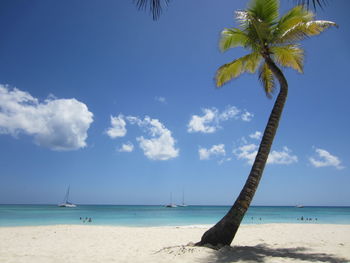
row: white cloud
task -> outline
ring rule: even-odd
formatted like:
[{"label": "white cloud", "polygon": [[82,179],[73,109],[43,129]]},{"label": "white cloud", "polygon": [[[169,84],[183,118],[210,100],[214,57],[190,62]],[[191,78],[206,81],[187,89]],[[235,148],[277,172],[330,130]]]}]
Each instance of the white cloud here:
[{"label": "white cloud", "polygon": [[75,150],[86,146],[87,132],[93,120],[93,115],[85,104],[74,99],[57,99],[51,95],[45,101],[41,102],[36,98],[33,97],[28,93],[15,88],[11,90],[6,86],[0,84],[0,134],[9,134],[16,137],[21,133],[33,136],[36,144],[54,150],[60,151],[71,150]]},{"label": "white cloud", "polygon": [[160,96],[159,97],[155,97],[155,100],[161,103],[166,104],[167,102],[165,98]]},{"label": "white cloud", "polygon": [[[274,150],[270,152],[267,162],[267,164],[282,164],[286,165],[294,163],[298,161],[298,160],[297,156],[293,155],[292,156],[292,152],[287,146],[283,147],[282,151],[276,151]],[[233,150],[233,152],[239,160],[246,160],[248,164],[253,164],[254,161],[259,147],[257,144],[247,144],[242,146],[241,146]]]},{"label": "white cloud", "polygon": [[127,116],[126,119],[129,123],[134,125],[135,124],[139,126],[141,126],[142,122],[142,120],[136,117],[132,116]]},{"label": "white cloud", "polygon": [[235,118],[237,119],[237,115],[238,117],[241,111],[236,107],[234,106],[227,106],[225,110],[219,114],[218,113],[218,117],[219,121],[226,121],[230,119]]},{"label": "white cloud", "polygon": [[199,116],[200,115],[192,115],[190,120],[187,126],[187,131],[190,133],[198,132],[207,133],[213,133],[217,131],[220,127],[220,123],[232,119],[240,119],[244,121],[249,121],[253,118],[253,114],[246,111],[243,112],[234,106],[227,106],[225,110],[220,113],[215,107],[202,109],[203,115]]},{"label": "white cloud", "polygon": [[255,157],[257,153],[258,145],[254,144],[248,144],[241,146],[233,150],[233,152],[239,160],[247,160],[248,165],[249,164],[252,164],[254,161]]},{"label": "white cloud", "polygon": [[216,131],[218,125],[216,120],[215,119],[217,115],[217,109],[213,108],[214,109],[202,109],[202,110],[204,114],[203,116],[193,115],[188,125],[188,132],[192,133],[197,132],[208,133],[212,133]]},{"label": "white cloud", "polygon": [[226,155],[225,148],[224,144],[221,144],[217,145],[213,145],[210,149],[202,148],[199,149],[199,159],[202,160],[208,160],[212,157],[210,156],[217,156],[221,155],[224,156]]},{"label": "white cloud", "polygon": [[296,155],[292,155],[292,152],[288,147],[284,146],[282,150],[283,151],[278,151],[272,150],[274,151],[270,152],[267,162],[269,164],[281,164],[288,165],[294,163],[298,161],[298,157]]},{"label": "white cloud", "polygon": [[137,138],[140,148],[143,150],[146,157],[152,160],[168,160],[177,157],[179,153],[179,150],[175,148],[175,140],[172,136],[171,131],[166,128],[160,121],[156,119],[151,119],[148,115],[142,120],[136,117],[128,116],[127,119],[131,124],[135,124],[144,129],[152,138],[145,138],[142,136]]},{"label": "white cloud", "polygon": [[230,157],[226,158],[224,158],[218,161],[218,165],[219,163],[220,165],[224,163],[225,162],[229,162],[233,159]]},{"label": "white cloud", "polygon": [[117,151],[122,152],[132,152],[134,148],[134,145],[130,142],[126,142],[128,143],[123,144],[119,150]]},{"label": "white cloud", "polygon": [[126,135],[127,131],[125,127],[126,127],[126,123],[122,114],[119,114],[119,115],[115,117],[111,116],[111,126],[106,132],[109,137],[113,139],[119,137],[123,137]]},{"label": "white cloud", "polygon": [[260,140],[262,136],[262,133],[260,131],[256,131],[255,133],[249,135],[249,137],[253,139]]},{"label": "white cloud", "polygon": [[341,165],[341,162],[337,156],[332,155],[327,151],[323,149],[316,148],[315,151],[317,153],[317,157],[310,157],[309,160],[312,165],[317,168],[322,167],[332,166],[340,170],[340,169],[344,169],[345,167]]},{"label": "white cloud", "polygon": [[247,111],[245,111],[241,116],[241,118],[242,120],[247,122],[251,121],[254,116],[255,115]]}]

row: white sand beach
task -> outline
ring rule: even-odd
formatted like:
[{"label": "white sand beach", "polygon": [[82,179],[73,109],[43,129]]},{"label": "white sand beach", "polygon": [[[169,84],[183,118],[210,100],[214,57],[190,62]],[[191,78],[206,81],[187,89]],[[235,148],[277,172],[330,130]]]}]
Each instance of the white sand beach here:
[{"label": "white sand beach", "polygon": [[186,244],[198,241],[208,226],[186,227],[120,227],[110,226],[76,225],[35,226],[25,227],[0,227],[1,244],[0,249],[0,263],[17,263],[24,262],[28,263],[77,262],[87,263],[92,262],[141,262],[145,263],[164,262],[175,262],[179,263],[194,262],[316,262],[350,262],[350,225],[296,224],[266,224],[262,225],[242,225],[231,247],[225,247],[217,251],[208,248],[191,246]]}]

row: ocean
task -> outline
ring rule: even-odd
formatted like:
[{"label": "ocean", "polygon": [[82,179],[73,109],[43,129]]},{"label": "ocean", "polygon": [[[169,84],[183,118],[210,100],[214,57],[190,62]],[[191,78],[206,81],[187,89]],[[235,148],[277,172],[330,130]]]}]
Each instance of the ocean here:
[{"label": "ocean", "polygon": [[[126,226],[181,226],[192,225],[215,224],[229,210],[230,206],[194,206],[171,208],[166,208],[162,206],[122,205],[79,205],[75,208],[61,208],[55,205],[0,205],[0,226],[22,226],[45,225],[68,224],[84,224],[103,225]],[[288,223],[293,223],[308,224],[312,223],[323,224],[350,224],[350,207],[307,207],[301,208],[281,206],[252,206],[249,209],[242,223],[247,224]],[[91,218],[92,222],[88,222],[87,218]]]}]

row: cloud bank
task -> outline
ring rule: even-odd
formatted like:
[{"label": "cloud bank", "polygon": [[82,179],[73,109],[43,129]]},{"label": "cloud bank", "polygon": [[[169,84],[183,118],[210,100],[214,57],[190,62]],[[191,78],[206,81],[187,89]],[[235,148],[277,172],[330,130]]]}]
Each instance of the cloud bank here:
[{"label": "cloud bank", "polygon": [[0,134],[8,134],[17,137],[21,133],[32,136],[36,144],[53,150],[60,151],[76,150],[86,146],[87,132],[93,120],[93,115],[85,104],[75,99],[61,99],[49,98],[42,102],[32,96],[27,92],[15,88],[11,90],[8,86],[0,85]]}]

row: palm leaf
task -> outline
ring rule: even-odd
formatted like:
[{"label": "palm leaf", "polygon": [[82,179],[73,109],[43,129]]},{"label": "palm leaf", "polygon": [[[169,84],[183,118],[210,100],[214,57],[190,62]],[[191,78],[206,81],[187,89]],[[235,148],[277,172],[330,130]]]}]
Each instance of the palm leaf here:
[{"label": "palm leaf", "polygon": [[270,25],[266,22],[261,20],[260,19],[249,14],[250,20],[250,26],[248,29],[249,34],[252,39],[255,38],[259,39],[259,42],[256,44],[263,45],[264,45],[268,42],[270,42],[271,34],[271,29]]},{"label": "palm leaf", "polygon": [[256,40],[261,41],[264,37],[266,35],[270,32],[269,29],[269,24],[256,16],[252,13],[248,11],[237,11],[235,12],[235,16],[237,23],[238,23],[240,28],[246,33],[251,40]]},{"label": "palm leaf", "polygon": [[270,95],[274,92],[275,88],[275,79],[272,72],[266,63],[264,63],[260,66],[259,71],[259,79],[262,84],[263,87],[267,97],[271,98],[272,96]]},{"label": "palm leaf", "polygon": [[303,22],[305,23],[310,21],[314,19],[314,14],[310,11],[305,9],[302,5],[300,5],[295,7],[290,10],[284,15],[282,16],[278,22],[274,27],[273,32],[274,30],[274,39],[279,38],[287,31],[295,26],[300,23]]},{"label": "palm leaf", "polygon": [[292,27],[283,33],[280,37],[281,38],[276,39],[276,43],[294,43],[294,42],[302,40],[308,37],[320,34],[322,32],[328,28],[332,26],[338,27],[338,25],[331,21],[317,20],[315,21],[310,21],[305,23],[301,22]]},{"label": "palm leaf", "polygon": [[221,51],[225,51],[229,49],[230,48],[241,46],[241,47],[245,47],[249,45],[250,39],[245,32],[239,29],[234,28],[232,29],[225,29],[222,31],[220,40],[219,45]]},{"label": "palm leaf", "polygon": [[245,72],[254,73],[257,69],[259,65],[262,58],[260,54],[257,52],[252,52],[252,53],[235,60],[222,66],[217,70],[215,78],[217,87],[221,87],[221,86],[234,78],[236,78],[240,75]]},{"label": "palm leaf", "polygon": [[[145,10],[149,9],[149,10],[152,15],[153,20],[158,20],[163,10],[163,6],[167,6],[169,4],[170,0],[133,0],[134,4],[135,3],[139,10]],[[147,7],[148,5],[148,9]]]},{"label": "palm leaf", "polygon": [[235,60],[230,63],[225,64],[218,69],[216,75],[215,80],[216,78],[216,85],[217,87],[221,87],[224,84],[232,79],[237,77],[241,74],[243,69],[243,65],[242,60],[238,59],[236,60]]},{"label": "palm leaf", "polygon": [[256,48],[254,47],[260,46],[267,41],[270,37],[270,33],[271,33],[269,24],[262,20],[258,18],[249,12],[247,11],[236,11],[235,13],[236,19],[242,31],[244,31],[247,36],[250,40],[250,47],[254,49]]},{"label": "palm leaf", "polygon": [[244,71],[247,72],[251,73],[255,73],[260,64],[262,57],[260,53],[258,52],[252,52],[252,53],[248,55],[243,57],[244,65]]},{"label": "palm leaf", "polygon": [[277,0],[256,0],[252,1],[248,9],[248,12],[254,17],[270,25],[274,24],[277,19],[278,19],[279,13],[279,1]]},{"label": "palm leaf", "polygon": [[327,4],[327,0],[295,0],[298,4],[299,5],[305,5],[309,10],[310,3],[312,3],[314,9],[316,10],[317,6],[321,8]]},{"label": "palm leaf", "polygon": [[304,52],[298,45],[288,45],[284,46],[279,46],[271,47],[270,49],[273,55],[275,61],[284,67],[290,67],[296,70],[301,73],[303,72],[303,68]]},{"label": "palm leaf", "polygon": [[237,24],[238,22],[239,27],[243,29],[244,31],[249,25],[249,21],[248,12],[246,11],[239,10],[241,11],[235,11],[235,17]]}]

